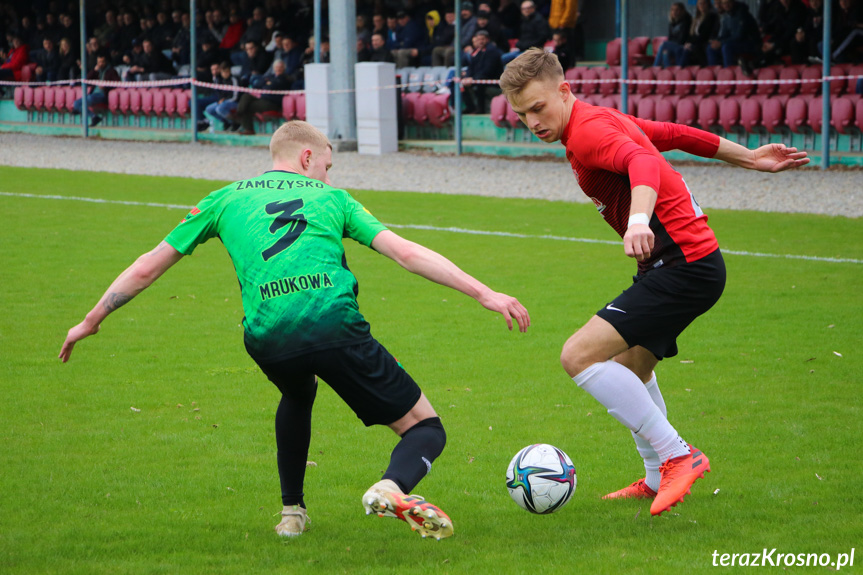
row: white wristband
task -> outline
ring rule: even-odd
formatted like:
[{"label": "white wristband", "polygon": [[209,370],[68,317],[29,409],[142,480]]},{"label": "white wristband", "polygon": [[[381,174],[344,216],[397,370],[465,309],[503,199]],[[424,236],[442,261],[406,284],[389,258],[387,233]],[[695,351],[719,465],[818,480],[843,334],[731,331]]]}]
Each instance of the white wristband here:
[{"label": "white wristband", "polygon": [[650,218],[644,213],[637,213],[633,214],[629,217],[628,224],[628,228],[635,224],[649,225]]}]

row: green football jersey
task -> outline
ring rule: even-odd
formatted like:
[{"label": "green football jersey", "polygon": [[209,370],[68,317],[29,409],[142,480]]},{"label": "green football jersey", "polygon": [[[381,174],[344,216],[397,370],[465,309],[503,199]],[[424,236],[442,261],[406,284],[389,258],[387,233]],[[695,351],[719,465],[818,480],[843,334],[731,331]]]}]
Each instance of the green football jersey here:
[{"label": "green football jersey", "polygon": [[367,247],[385,227],[346,192],[301,175],[282,171],[269,171],[258,177],[236,182],[206,196],[164,240],[184,255],[191,254],[196,246],[214,237],[220,238],[232,259],[240,284],[245,317],[243,321],[247,349],[256,359],[264,361],[288,358],[305,352],[361,342],[371,337],[369,325],[359,311],[357,300],[358,282],[347,266],[342,238],[351,238]]}]

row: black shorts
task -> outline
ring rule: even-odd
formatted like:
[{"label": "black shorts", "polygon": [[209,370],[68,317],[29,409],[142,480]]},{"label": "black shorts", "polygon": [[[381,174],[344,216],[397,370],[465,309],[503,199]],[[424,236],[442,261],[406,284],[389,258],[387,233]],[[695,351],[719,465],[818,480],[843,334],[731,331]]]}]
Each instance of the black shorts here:
[{"label": "black shorts", "polygon": [[287,396],[301,398],[314,397],[315,376],[320,377],[339,395],[363,422],[367,426],[378,424],[387,425],[396,421],[408,413],[421,397],[421,391],[418,385],[389,352],[373,338],[364,342],[348,346],[315,351],[297,357],[270,363],[256,362],[268,378]]},{"label": "black shorts", "polygon": [[669,268],[658,268],[634,277],[634,284],[626,290],[596,314],[610,323],[623,338],[630,347],[641,346],[649,350],[659,359],[675,356],[678,352],[676,340],[682,331],[696,318],[707,311],[717,302],[723,291],[726,280],[725,264],[720,251],[716,251],[694,262],[685,263]]}]

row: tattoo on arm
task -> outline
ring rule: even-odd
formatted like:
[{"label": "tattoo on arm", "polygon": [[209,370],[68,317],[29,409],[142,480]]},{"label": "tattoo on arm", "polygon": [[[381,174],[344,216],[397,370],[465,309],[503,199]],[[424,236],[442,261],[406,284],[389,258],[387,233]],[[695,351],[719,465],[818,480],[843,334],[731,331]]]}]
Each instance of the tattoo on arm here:
[{"label": "tattoo on arm", "polygon": [[128,303],[133,297],[133,296],[126,294],[113,292],[108,294],[106,299],[103,304],[104,308],[110,313]]}]

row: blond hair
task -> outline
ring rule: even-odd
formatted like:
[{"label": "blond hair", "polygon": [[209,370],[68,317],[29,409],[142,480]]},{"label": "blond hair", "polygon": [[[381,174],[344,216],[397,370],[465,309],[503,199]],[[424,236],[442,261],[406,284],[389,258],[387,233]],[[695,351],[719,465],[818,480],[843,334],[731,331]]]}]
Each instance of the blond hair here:
[{"label": "blond hair", "polygon": [[328,147],[332,150],[332,145],[326,136],[316,128],[307,122],[299,120],[292,120],[280,126],[272,136],[269,147],[271,155],[274,161],[280,159],[292,161],[296,155],[306,148],[321,151]]},{"label": "blond hair", "polygon": [[539,48],[530,48],[512,61],[507,65],[500,79],[500,87],[504,95],[508,98],[521,92],[529,82],[534,80],[543,81],[549,80],[554,81],[564,81],[564,71],[557,56]]}]

